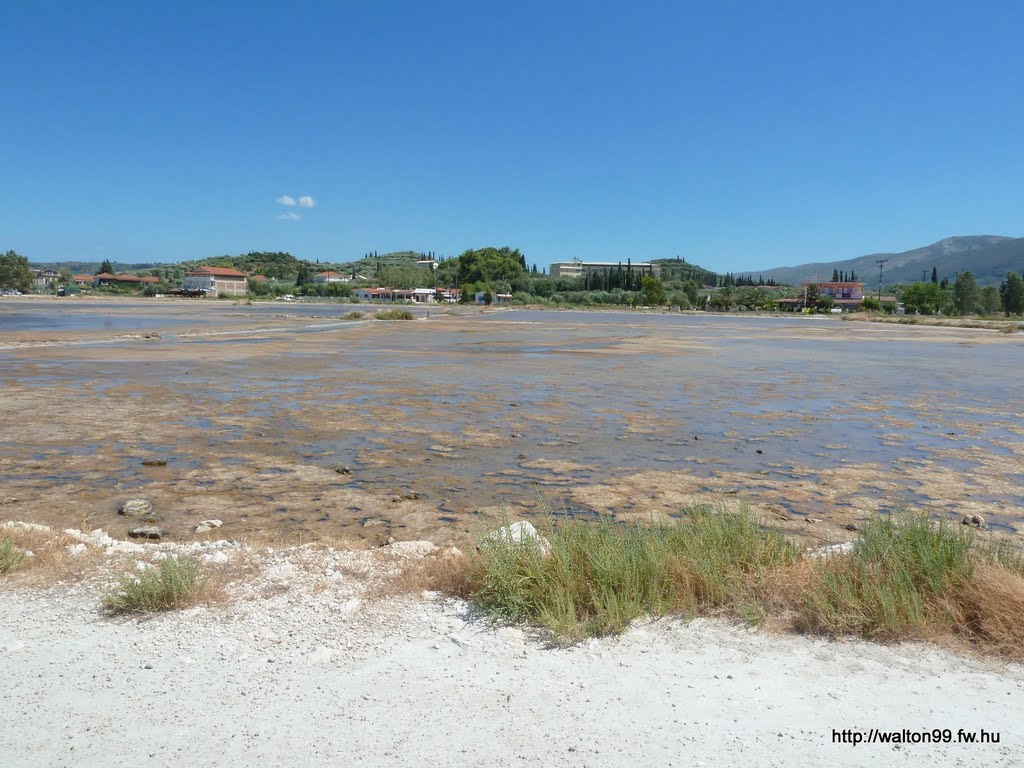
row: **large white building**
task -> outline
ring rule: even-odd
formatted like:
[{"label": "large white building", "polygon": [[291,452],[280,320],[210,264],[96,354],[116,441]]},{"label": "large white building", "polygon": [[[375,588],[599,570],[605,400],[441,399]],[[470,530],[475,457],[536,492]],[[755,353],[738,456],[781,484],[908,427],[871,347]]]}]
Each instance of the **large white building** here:
[{"label": "large white building", "polygon": [[185,273],[183,286],[185,291],[202,291],[210,296],[225,295],[245,295],[248,291],[247,274],[234,269],[218,267],[200,266]]},{"label": "large white building", "polygon": [[566,262],[557,262],[552,264],[549,271],[550,277],[576,278],[583,277],[589,274],[604,273],[620,268],[624,271],[630,270],[645,275],[658,276],[660,272],[660,266],[650,263],[608,262],[586,262],[577,260]]}]

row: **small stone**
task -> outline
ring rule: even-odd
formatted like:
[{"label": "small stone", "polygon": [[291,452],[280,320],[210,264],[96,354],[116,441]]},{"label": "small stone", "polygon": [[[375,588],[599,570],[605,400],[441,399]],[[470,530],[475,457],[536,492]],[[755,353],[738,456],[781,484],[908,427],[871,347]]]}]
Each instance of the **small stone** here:
[{"label": "small stone", "polygon": [[159,458],[148,458],[141,461],[142,465],[149,467],[162,467],[167,465],[167,460]]},{"label": "small stone", "polygon": [[763,454],[763,450],[761,449],[757,449],[756,452],[758,454]]},{"label": "small stone", "polygon": [[858,526],[853,523],[849,523],[842,526],[845,530],[851,531],[855,531],[854,532],[858,530]]},{"label": "small stone", "polygon": [[137,538],[151,540],[159,540],[164,537],[164,532],[156,526],[141,526],[127,530],[129,538]]},{"label": "small stone", "polygon": [[963,525],[967,525],[982,530],[988,529],[988,527],[986,522],[982,516],[976,514],[974,515],[964,516],[961,522]]},{"label": "small stone", "polygon": [[362,523],[362,527],[367,528],[382,527],[386,527],[390,525],[389,521],[385,519],[377,518],[368,519]]},{"label": "small stone", "polygon": [[334,470],[336,473],[344,475],[350,475],[352,471],[350,467],[346,465],[339,465],[334,468]]},{"label": "small stone", "polygon": [[810,524],[815,524],[820,523],[823,521],[822,520],[818,518],[809,517],[805,519],[805,521]]},{"label": "small stone", "polygon": [[209,520],[206,520],[199,523],[195,526],[195,533],[202,533],[219,528],[223,526],[223,522],[218,519],[213,519]]},{"label": "small stone", "polygon": [[71,556],[78,556],[82,555],[86,553],[87,549],[86,545],[83,543],[79,543],[67,546],[66,549]]},{"label": "small stone", "polygon": [[5,497],[0,501],[0,505],[6,505],[20,502],[18,498],[13,496],[8,496],[10,497]]},{"label": "small stone", "polygon": [[145,499],[138,498],[128,500],[123,503],[119,509],[119,514],[126,516],[146,515],[152,511],[152,503]]}]

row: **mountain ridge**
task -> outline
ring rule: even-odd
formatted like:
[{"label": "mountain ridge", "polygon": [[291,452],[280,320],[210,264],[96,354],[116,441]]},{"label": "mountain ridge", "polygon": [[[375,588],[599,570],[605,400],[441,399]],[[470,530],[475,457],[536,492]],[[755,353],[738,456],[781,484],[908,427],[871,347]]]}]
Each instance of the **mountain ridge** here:
[{"label": "mountain ridge", "polygon": [[1024,272],[1024,239],[997,235],[949,236],[929,245],[897,253],[873,253],[850,259],[833,261],[811,262],[794,266],[777,267],[752,273],[781,282],[793,284],[816,280],[830,280],[833,270],[856,273],[859,280],[870,283],[878,280],[878,260],[887,259],[883,272],[884,284],[907,283],[930,279],[932,270],[936,268],[937,278],[953,280],[958,272],[971,271],[980,285],[1001,283],[1008,271]]}]

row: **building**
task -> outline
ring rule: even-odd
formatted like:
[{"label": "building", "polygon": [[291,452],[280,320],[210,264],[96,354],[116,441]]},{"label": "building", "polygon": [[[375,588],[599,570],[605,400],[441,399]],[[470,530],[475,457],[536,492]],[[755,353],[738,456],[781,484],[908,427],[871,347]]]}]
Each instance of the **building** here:
[{"label": "building", "polygon": [[128,286],[143,287],[149,284],[157,284],[160,282],[159,278],[151,276],[140,277],[135,275],[127,274],[116,275],[108,273],[101,273],[92,277],[92,283],[93,287],[109,286]]},{"label": "building", "polygon": [[424,304],[437,302],[452,303],[459,301],[460,292],[456,289],[433,288],[397,289],[389,287],[379,287],[375,288],[360,288],[353,291],[352,296],[360,300],[366,301],[409,302]]},{"label": "building", "polygon": [[549,271],[549,276],[557,278],[577,278],[584,277],[590,274],[603,274],[620,268],[624,271],[633,271],[645,275],[657,277],[660,273],[660,266],[650,263],[612,262],[586,262],[577,260],[566,262],[557,262],[552,264]]},{"label": "building", "polygon": [[60,281],[60,272],[52,269],[42,269],[40,270],[34,270],[32,281],[34,290],[39,291],[47,290]]},{"label": "building", "polygon": [[864,298],[864,283],[860,282],[818,282],[806,284],[816,286],[820,297],[828,296],[832,298],[837,306],[842,304],[851,305],[860,305]]},{"label": "building", "polygon": [[343,274],[332,271],[320,272],[313,277],[313,282],[318,284],[347,283],[351,281],[351,277],[347,274]]},{"label": "building", "polygon": [[247,274],[231,268],[213,267],[204,265],[188,271],[184,275],[183,289],[187,292],[201,291],[210,296],[227,295],[245,295],[248,291]]},{"label": "building", "polygon": [[93,285],[94,275],[72,275],[72,282],[76,285],[82,287],[90,287]]},{"label": "building", "polygon": [[[498,293],[496,292],[491,294],[491,305],[498,305],[509,304],[512,302],[513,298],[512,294],[506,293]],[[486,291],[480,291],[475,294],[474,298],[475,304],[486,304]]]}]

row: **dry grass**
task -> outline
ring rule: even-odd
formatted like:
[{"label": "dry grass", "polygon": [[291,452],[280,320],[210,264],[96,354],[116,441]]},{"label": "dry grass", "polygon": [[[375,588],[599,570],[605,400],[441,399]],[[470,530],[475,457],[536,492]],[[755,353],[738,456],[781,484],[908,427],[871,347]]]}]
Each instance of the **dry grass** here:
[{"label": "dry grass", "polygon": [[907,325],[921,325],[943,327],[995,330],[1005,333],[1013,333],[1024,330],[1024,323],[1019,319],[1010,318],[948,317],[917,315],[890,315],[874,313],[859,313],[843,314],[843,320]]},{"label": "dry grass", "polygon": [[0,575],[6,574],[19,583],[42,587],[64,581],[83,579],[99,560],[98,552],[88,547],[83,552],[77,540],[60,531],[56,531],[44,526],[21,523],[6,523],[0,530],[0,561],[4,559],[2,551],[6,546],[11,554],[7,556],[11,563],[18,560],[17,567],[6,570],[0,562]]},{"label": "dry grass", "polygon": [[472,596],[476,573],[480,561],[460,553],[456,554],[450,551],[440,551],[431,556],[406,562],[392,578],[382,581],[373,592],[372,597],[390,597],[403,594],[418,595],[425,591],[430,591],[467,599]]}]

